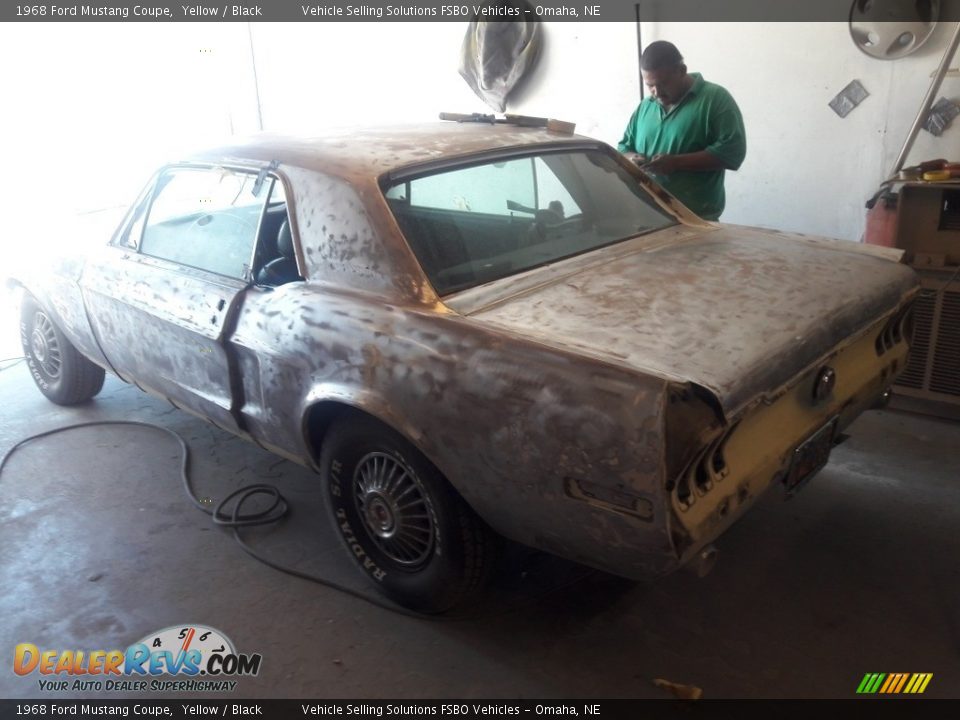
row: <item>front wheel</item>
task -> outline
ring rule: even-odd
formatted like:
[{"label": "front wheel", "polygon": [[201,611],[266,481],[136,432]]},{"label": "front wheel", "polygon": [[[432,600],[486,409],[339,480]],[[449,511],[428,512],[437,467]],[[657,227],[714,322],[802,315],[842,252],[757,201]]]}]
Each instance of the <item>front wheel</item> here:
[{"label": "front wheel", "polygon": [[382,592],[403,606],[425,613],[441,613],[455,606],[480,589],[488,577],[495,550],[494,536],[433,465],[395,431],[367,416],[352,415],[336,423],[324,440],[321,455],[321,476],[336,528],[351,557]]},{"label": "front wheel", "polygon": [[105,377],[104,370],[83,356],[64,335],[47,312],[30,295],[24,295],[21,307],[20,333],[26,361],[36,385],[47,398],[60,405],[73,405],[92,399],[102,388]]}]

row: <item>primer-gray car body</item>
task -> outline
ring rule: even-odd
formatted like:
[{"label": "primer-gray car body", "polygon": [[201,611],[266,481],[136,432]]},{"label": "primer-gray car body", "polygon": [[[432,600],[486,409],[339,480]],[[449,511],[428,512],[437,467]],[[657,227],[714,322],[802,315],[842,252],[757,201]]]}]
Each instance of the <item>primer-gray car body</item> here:
[{"label": "primer-gray car body", "polygon": [[630,165],[630,172],[678,222],[671,227],[441,298],[419,266],[383,197],[384,178],[411,168],[452,166],[482,157],[561,147],[614,150],[587,138],[505,126],[447,124],[343,133],[316,139],[264,137],[191,157],[186,163],[266,172],[283,181],[302,281],[269,288],[168,264],[107,240],[93,255],[61,261],[52,272],[17,278],[51,314],[80,351],[121,378],[287,458],[315,468],[324,431],[345,406],[372,415],[396,430],[434,464],[485,522],[504,536],[621,575],[637,578],[670,572],[723,531],[790,462],[790,453],[823,421],[836,416],[844,426],[888,387],[903,362],[864,367],[862,377],[843,376],[832,400],[804,411],[782,427],[782,442],[749,473],[698,485],[695,495],[723,494],[695,524],[681,521],[693,495],[677,498],[675,475],[693,462],[704,442],[729,433],[759,408],[772,407],[845,349],[868,343],[912,299],[918,282],[910,269],[855,244],[703,222]]}]

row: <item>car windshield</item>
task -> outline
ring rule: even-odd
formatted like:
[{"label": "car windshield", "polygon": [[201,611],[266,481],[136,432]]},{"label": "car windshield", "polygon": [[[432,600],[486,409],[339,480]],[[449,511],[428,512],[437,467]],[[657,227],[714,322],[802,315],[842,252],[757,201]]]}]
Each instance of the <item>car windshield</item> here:
[{"label": "car windshield", "polygon": [[599,150],[545,152],[405,178],[385,187],[385,196],[400,227],[438,293],[446,295],[605,246],[676,223],[675,218],[660,208],[643,188],[610,154]]}]

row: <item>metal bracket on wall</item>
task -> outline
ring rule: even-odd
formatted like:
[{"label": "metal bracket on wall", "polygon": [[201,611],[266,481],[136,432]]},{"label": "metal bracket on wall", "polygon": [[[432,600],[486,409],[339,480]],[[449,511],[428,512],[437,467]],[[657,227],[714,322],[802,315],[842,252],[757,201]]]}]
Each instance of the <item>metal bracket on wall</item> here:
[{"label": "metal bracket on wall", "polygon": [[844,118],[870,94],[857,79],[852,81],[828,103],[837,115]]}]

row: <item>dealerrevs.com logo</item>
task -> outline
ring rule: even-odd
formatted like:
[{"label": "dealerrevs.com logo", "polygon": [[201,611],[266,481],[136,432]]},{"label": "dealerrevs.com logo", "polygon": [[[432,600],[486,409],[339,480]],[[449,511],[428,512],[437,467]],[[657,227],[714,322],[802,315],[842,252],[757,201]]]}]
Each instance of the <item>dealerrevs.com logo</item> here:
[{"label": "dealerrevs.com logo", "polygon": [[[237,653],[232,642],[223,633],[213,628],[194,624],[169,627],[147,636],[123,650],[75,650],[41,649],[33,643],[20,643],[15,647],[13,669],[20,676],[38,675],[39,690],[46,692],[67,691],[116,691],[120,692],[159,691],[201,692],[206,691],[234,691],[239,676],[255,676],[259,673],[262,655]],[[162,676],[172,676],[179,679],[168,679]]]}]

